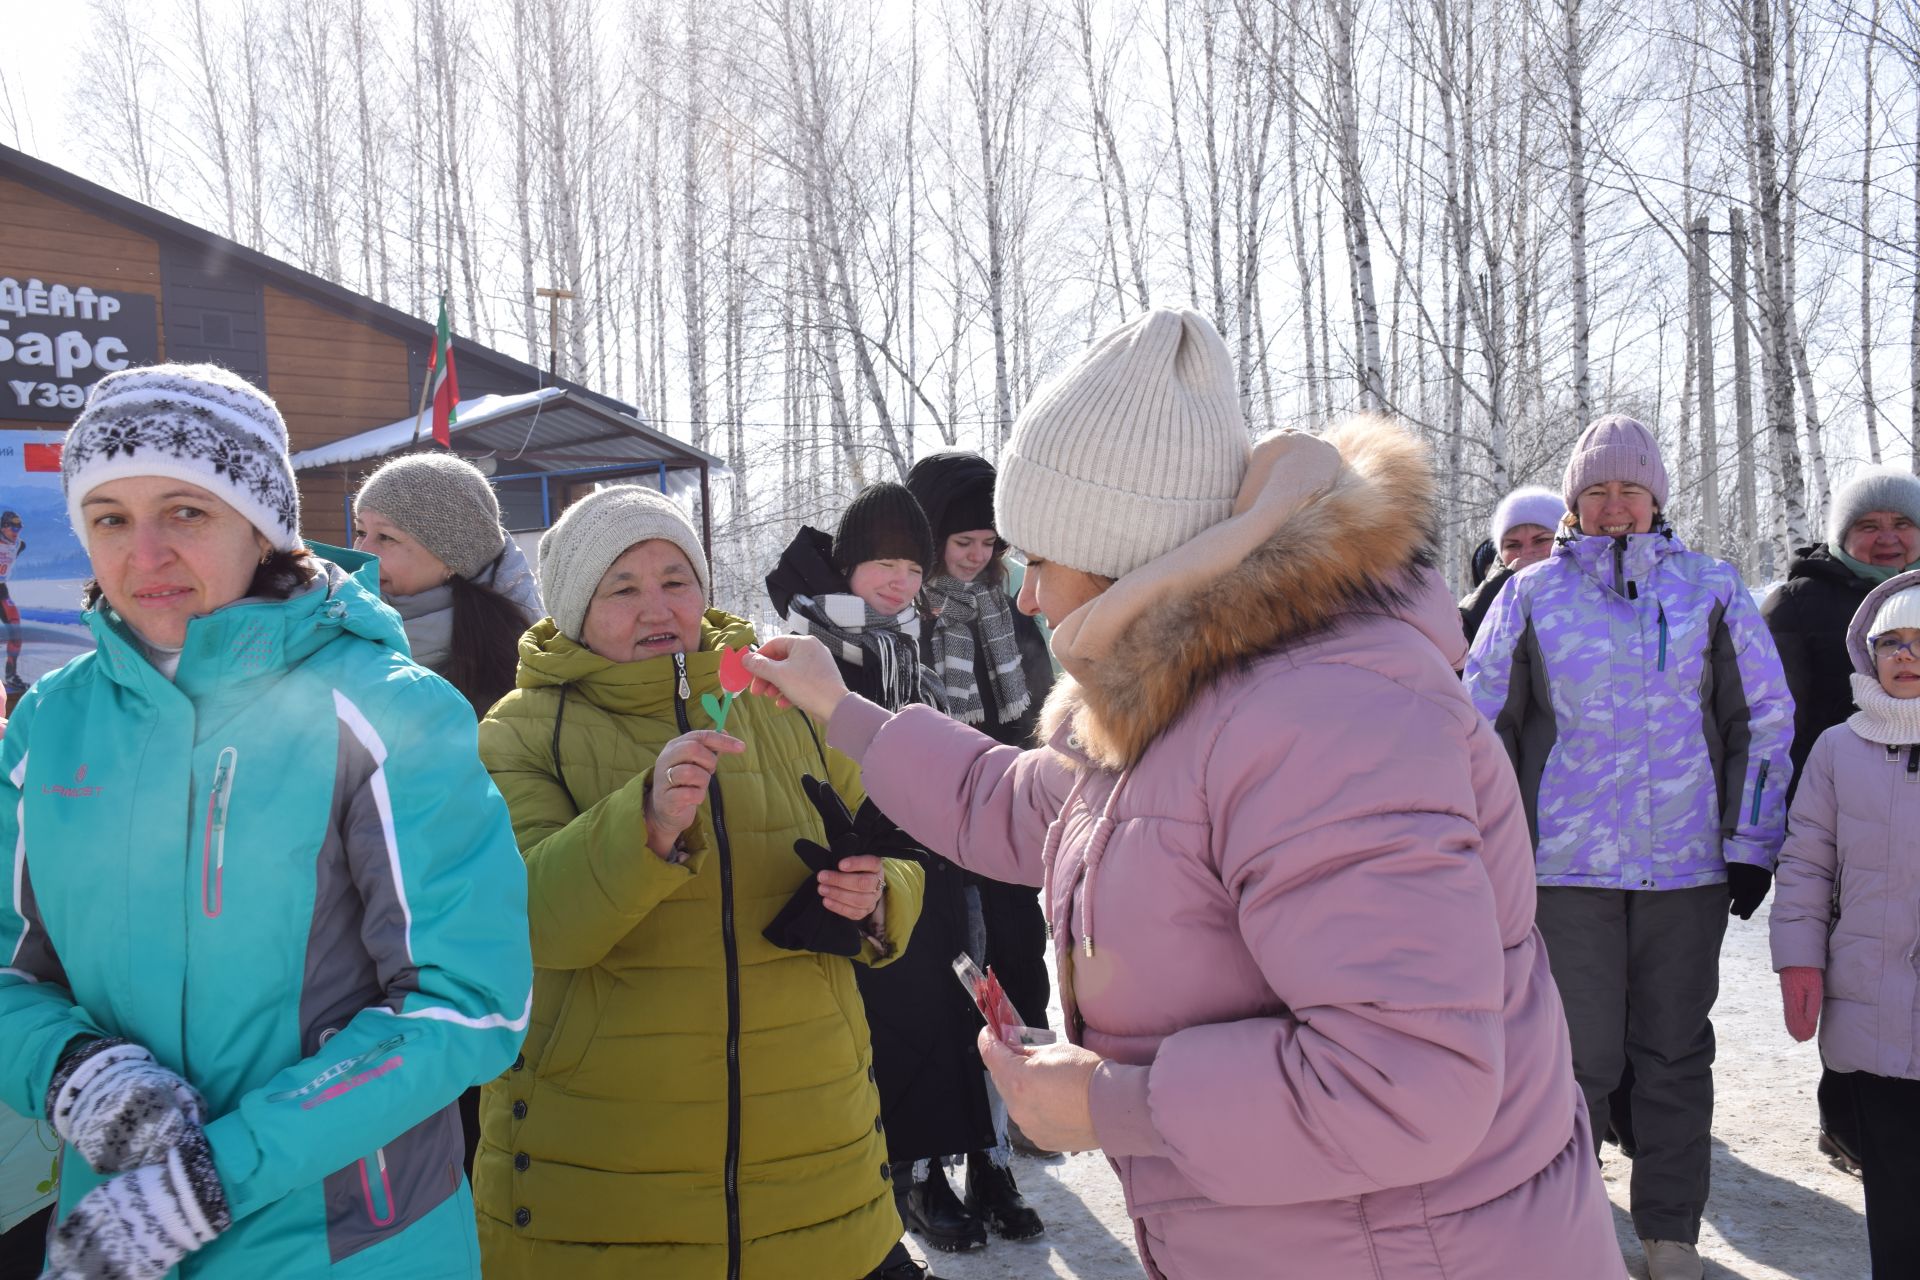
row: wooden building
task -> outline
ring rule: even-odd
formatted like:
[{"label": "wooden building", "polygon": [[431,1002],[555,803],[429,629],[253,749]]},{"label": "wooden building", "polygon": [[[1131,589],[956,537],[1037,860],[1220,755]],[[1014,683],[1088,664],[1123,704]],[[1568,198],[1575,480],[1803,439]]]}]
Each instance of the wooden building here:
[{"label": "wooden building", "polygon": [[[433,322],[413,317],[4,146],[0,148],[0,431],[57,429],[73,422],[92,383],[112,369],[164,360],[216,363],[243,374],[275,399],[288,425],[302,494],[304,530],[315,541],[345,544],[351,488],[385,456],[420,446],[407,435],[377,430],[414,418],[434,338]],[[464,403],[480,420],[453,435],[454,451],[475,459],[500,490],[510,527],[521,533],[540,528],[580,491],[611,479],[640,478],[694,498],[704,520],[715,459],[648,427],[633,407],[455,335],[455,365]],[[526,411],[502,415],[502,403]]]}]

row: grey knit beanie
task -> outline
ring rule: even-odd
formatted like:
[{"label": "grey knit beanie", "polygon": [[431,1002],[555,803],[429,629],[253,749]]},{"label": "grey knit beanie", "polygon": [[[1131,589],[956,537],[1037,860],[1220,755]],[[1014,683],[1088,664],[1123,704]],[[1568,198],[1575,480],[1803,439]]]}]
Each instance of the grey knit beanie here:
[{"label": "grey knit beanie", "polygon": [[1006,542],[1034,556],[1116,579],[1176,548],[1229,516],[1252,453],[1228,350],[1208,318],[1190,309],[1154,309],[1103,337],[1036,394],[1021,414],[999,466],[995,527]]},{"label": "grey knit beanie", "polygon": [[594,591],[612,564],[633,545],[656,539],[672,542],[685,553],[705,598],[710,598],[711,591],[705,552],[695,528],[679,506],[655,489],[626,483],[602,488],[568,507],[540,541],[538,553],[541,592],[560,633],[578,642]]},{"label": "grey knit beanie", "polygon": [[1826,539],[1835,549],[1842,549],[1848,532],[1856,521],[1873,511],[1890,511],[1905,516],[1916,525],[1920,525],[1920,478],[1909,472],[1890,467],[1870,469],[1854,477],[1833,493]]},{"label": "grey knit beanie", "polygon": [[501,524],[497,497],[482,473],[472,463],[444,451],[409,454],[386,462],[364,481],[354,501],[355,514],[370,509],[391,521],[462,578],[474,579],[502,552],[507,535]]},{"label": "grey knit beanie", "polygon": [[272,399],[239,375],[214,365],[159,364],[111,373],[94,385],[86,405],[68,433],[62,456],[62,484],[72,526],[83,548],[88,546],[89,527],[80,510],[86,495],[104,483],[127,477],[169,477],[208,490],[237,511],[278,550],[300,550],[298,493],[291,466],[286,425]]},{"label": "grey knit beanie", "polygon": [[1589,486],[1615,481],[1637,483],[1650,490],[1657,508],[1664,512],[1669,498],[1669,478],[1654,435],[1641,421],[1617,413],[1593,421],[1581,435],[1564,473],[1563,492],[1567,511],[1576,511],[1578,494]]}]

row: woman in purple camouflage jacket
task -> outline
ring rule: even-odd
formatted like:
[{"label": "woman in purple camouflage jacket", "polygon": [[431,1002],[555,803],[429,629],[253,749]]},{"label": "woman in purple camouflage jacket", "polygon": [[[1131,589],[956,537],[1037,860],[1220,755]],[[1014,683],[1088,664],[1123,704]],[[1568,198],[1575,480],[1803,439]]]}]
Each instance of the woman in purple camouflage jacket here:
[{"label": "woman in purple camouflage jacket", "polygon": [[1608,1096],[1631,1065],[1635,1153],[1630,1205],[1654,1280],[1696,1280],[1703,1274],[1695,1245],[1709,1186],[1714,1038],[1708,1015],[1717,994],[1719,953],[1729,911],[1747,920],[1765,897],[1783,832],[1793,708],[1774,643],[1736,569],[1684,546],[1663,517],[1669,480],[1650,430],[1618,414],[1590,424],[1569,461],[1563,485],[1571,517],[1551,557],[1516,574],[1494,605],[1472,651],[1466,676],[1470,695],[1501,736],[1515,765],[1533,828],[1539,889],[1537,917],[1568,1015],[1575,1065],[1597,1135],[1608,1131]]}]

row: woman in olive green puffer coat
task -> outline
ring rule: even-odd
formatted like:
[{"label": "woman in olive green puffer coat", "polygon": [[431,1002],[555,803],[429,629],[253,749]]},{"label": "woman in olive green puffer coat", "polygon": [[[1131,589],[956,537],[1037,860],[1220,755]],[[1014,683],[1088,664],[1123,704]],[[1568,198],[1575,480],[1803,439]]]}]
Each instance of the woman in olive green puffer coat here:
[{"label": "woman in olive green puffer coat", "polygon": [[[683,516],[675,526],[634,488],[601,491],[569,511],[541,545],[541,583],[555,615],[523,636],[517,686],[481,724],[481,755],[507,803],[527,866],[535,981],[531,1024],[521,1059],[484,1091],[475,1183],[484,1268],[489,1280],[621,1277],[857,1280],[870,1274],[900,1237],[872,1073],[869,1030],[848,958],[779,948],[761,932],[813,877],[792,846],[799,837],[825,843],[823,821],[801,788],[803,775],[825,777],[850,808],[862,799],[857,771],[803,714],[748,695],[734,701],[724,727],[745,754],[710,754],[712,783],[668,858],[649,849],[649,818],[673,802],[651,795],[656,761],[668,749],[666,783],[707,785],[706,768],[673,744],[712,726],[702,695],[719,696],[720,649],[753,642],[750,625],[704,605],[705,565]],[[919,910],[924,873],[916,863],[886,859],[871,883],[882,904],[860,927],[858,963],[881,964],[902,950]],[[617,643],[635,643],[631,661],[611,661],[587,611],[678,609],[691,642],[663,653],[642,616]],[[622,568],[668,541],[686,549],[680,579],[621,585]],[[637,592],[678,593],[679,605],[634,604]],[[569,543],[603,546],[600,556],[570,554]]]}]

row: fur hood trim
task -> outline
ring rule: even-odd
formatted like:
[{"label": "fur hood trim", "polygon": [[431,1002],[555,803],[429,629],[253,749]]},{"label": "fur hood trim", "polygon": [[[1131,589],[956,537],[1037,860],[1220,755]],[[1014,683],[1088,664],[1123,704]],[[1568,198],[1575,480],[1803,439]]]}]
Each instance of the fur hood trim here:
[{"label": "fur hood trim", "polygon": [[[1129,583],[1127,578],[1062,622],[1055,647],[1071,676],[1059,681],[1043,712],[1042,742],[1068,728],[1077,749],[1102,769],[1119,770],[1135,765],[1149,745],[1216,681],[1267,654],[1323,632],[1347,614],[1398,614],[1405,604],[1410,569],[1431,563],[1437,527],[1428,448],[1403,428],[1383,417],[1350,419],[1324,438],[1340,455],[1332,483],[1306,499],[1278,495],[1259,465],[1260,446],[1247,488],[1268,484],[1267,494],[1243,492],[1227,525],[1262,516],[1277,520],[1273,532],[1235,563],[1210,566],[1194,540],[1128,576],[1172,577],[1180,587],[1136,596],[1121,617],[1106,616],[1098,630],[1111,637],[1090,655],[1062,651],[1061,641],[1096,628],[1072,624]],[[1272,509],[1281,500],[1292,504],[1285,512]]]}]

